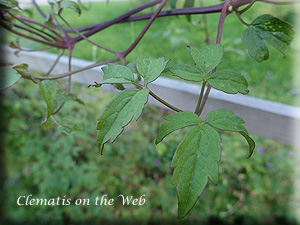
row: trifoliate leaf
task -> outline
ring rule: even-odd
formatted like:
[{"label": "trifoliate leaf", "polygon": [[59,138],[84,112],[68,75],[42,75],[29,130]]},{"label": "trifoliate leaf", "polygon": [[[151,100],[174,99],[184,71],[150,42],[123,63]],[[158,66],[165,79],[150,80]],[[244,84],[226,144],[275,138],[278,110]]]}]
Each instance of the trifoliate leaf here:
[{"label": "trifoliate leaf", "polygon": [[166,117],[167,118],[164,119],[168,121],[162,125],[157,136],[156,143],[156,144],[162,141],[164,137],[165,137],[172,132],[181,128],[193,125],[198,125],[201,123],[201,119],[195,114],[191,112],[177,112],[179,113],[174,113]]},{"label": "trifoliate leaf", "polygon": [[269,55],[269,51],[267,46],[264,41],[268,42],[271,45],[285,56],[285,52],[287,47],[291,42],[293,38],[294,34],[293,27],[288,23],[278,18],[271,16],[273,15],[264,14],[254,19],[250,26],[243,32],[242,36],[242,40],[249,53],[256,61],[261,62],[268,59]]},{"label": "trifoliate leaf", "polygon": [[224,48],[220,44],[212,45],[212,44],[206,46],[202,48],[197,48],[193,46],[189,46],[190,50],[190,53],[195,63],[200,69],[202,72],[206,74],[212,71],[220,62],[223,56],[223,52]]},{"label": "trifoliate leaf", "polygon": [[218,175],[219,171],[218,164],[221,155],[220,142],[221,141],[217,131],[208,125],[204,125],[202,126],[196,126],[188,132],[178,147],[173,158],[171,166],[175,167],[172,180],[172,184],[177,184],[177,193],[179,202],[178,213],[178,218],[184,218],[194,206],[207,184],[209,178],[214,184],[218,184]]},{"label": "trifoliate leaf", "polygon": [[103,68],[102,67],[103,73],[103,80],[98,84],[104,84],[104,83],[108,84],[117,83],[131,83],[134,81],[133,78],[133,74],[130,69],[124,66],[120,65],[112,64],[108,64],[108,66]]},{"label": "trifoliate leaf", "polygon": [[151,61],[145,56],[139,56],[137,60],[137,68],[139,73],[144,77],[145,83],[146,85],[152,82],[158,78],[165,69],[167,64],[170,61],[166,61],[164,57],[159,58],[152,61]]},{"label": "trifoliate leaf", "polygon": [[0,70],[0,90],[2,90],[13,85],[14,84],[21,78],[21,75],[15,70],[11,68],[7,67],[1,67]]},{"label": "trifoliate leaf", "polygon": [[239,73],[232,70],[219,70],[221,71],[217,71],[210,76],[208,80],[209,84],[216,89],[217,89],[230,94],[235,94],[239,92],[239,93],[246,94],[249,92],[248,87],[248,83],[244,76],[243,76]]},{"label": "trifoliate leaf", "polygon": [[207,115],[204,122],[205,122],[211,125],[216,128],[227,131],[231,131],[238,132],[247,140],[249,147],[249,153],[248,158],[252,156],[255,147],[255,143],[253,139],[248,135],[248,131],[247,130],[242,124],[244,124],[245,123],[243,119],[237,116],[231,116],[234,114],[231,110],[223,109],[221,110],[215,110],[207,114]]},{"label": "trifoliate leaf", "polygon": [[122,132],[124,127],[134,118],[136,120],[138,119],[148,99],[149,90],[147,89],[138,90],[134,89],[128,89],[123,91],[114,98],[107,106],[103,112],[98,118],[97,129],[98,130],[97,141],[98,148],[102,155],[104,144],[109,141],[113,142],[117,137]]},{"label": "trifoliate leaf", "polygon": [[178,64],[168,68],[174,75],[179,77],[185,80],[200,82],[203,81],[203,75],[202,71],[201,71],[194,67],[190,65],[186,64]]},{"label": "trifoliate leaf", "polygon": [[52,81],[48,80],[45,80],[41,82],[40,81],[39,86],[40,90],[45,101],[47,105],[47,117],[45,118],[49,118],[53,113],[55,108],[56,108],[57,104],[55,97],[57,92],[59,91],[59,87]]}]

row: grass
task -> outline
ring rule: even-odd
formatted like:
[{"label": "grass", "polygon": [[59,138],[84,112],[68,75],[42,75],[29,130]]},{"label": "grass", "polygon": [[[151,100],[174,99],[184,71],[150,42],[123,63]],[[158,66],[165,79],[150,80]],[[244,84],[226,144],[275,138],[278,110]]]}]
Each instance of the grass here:
[{"label": "grass", "polygon": [[[236,16],[232,13],[226,20],[222,37],[222,43],[225,47],[225,54],[222,62],[219,68],[224,68],[233,69],[242,73],[248,79],[250,92],[249,95],[274,101],[294,105],[300,106],[300,103],[296,99],[299,95],[300,91],[300,87],[294,83],[293,68],[294,59],[298,53],[293,45],[288,49],[286,58],[280,53],[270,47],[270,59],[262,63],[258,63],[249,56],[240,39],[242,32],[246,27],[240,23]],[[191,43],[196,44],[203,45],[205,37],[202,23],[197,26],[192,24],[183,16],[171,17],[159,18],[151,27],[142,40],[132,53],[127,57],[127,62],[134,62],[138,56],[144,54],[153,58],[157,58],[163,56],[171,60],[170,64],[181,63],[193,63],[186,46]],[[92,3],[92,7],[87,11],[83,11],[82,15],[78,16],[71,9],[66,9],[63,14],[66,19],[76,27],[80,27],[111,19],[135,7],[138,3],[132,1],[128,2]],[[90,38],[99,44],[117,51],[124,51],[135,39],[146,23],[146,21],[114,25]],[[257,16],[266,12],[285,19],[291,22],[291,19],[295,13],[295,8],[288,6],[279,7],[258,3],[242,17],[249,22]],[[93,61],[102,61],[111,58],[111,54],[94,47],[89,43],[82,41],[76,45],[74,52],[74,57],[80,58]],[[209,32],[211,40],[215,40],[219,14],[212,14],[207,16]],[[201,15],[192,16],[192,21],[197,22],[201,21]],[[37,12],[34,12],[35,18],[38,18]],[[145,12],[154,11],[154,8]],[[217,3],[220,1],[214,1],[211,3]],[[27,41],[24,45],[28,45]]]}]

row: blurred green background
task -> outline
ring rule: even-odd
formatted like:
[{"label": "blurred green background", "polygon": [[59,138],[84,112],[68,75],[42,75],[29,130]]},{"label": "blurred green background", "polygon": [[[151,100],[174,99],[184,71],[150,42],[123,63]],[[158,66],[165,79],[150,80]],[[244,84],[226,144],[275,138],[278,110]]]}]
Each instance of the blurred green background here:
[{"label": "blurred green background", "polygon": [[[209,183],[207,188],[189,215],[184,220],[177,220],[177,200],[175,187],[170,184],[172,173],[170,162],[175,150],[185,132],[180,130],[166,138],[164,142],[156,146],[154,141],[163,118],[172,112],[147,105],[138,122],[131,122],[114,144],[106,144],[103,157],[99,154],[96,145],[96,119],[114,95],[99,89],[94,89],[74,83],[72,90],[86,105],[68,102],[58,116],[58,120],[62,118],[77,122],[83,127],[82,131],[67,136],[60,130],[43,131],[40,126],[46,113],[46,106],[36,85],[26,80],[20,80],[16,85],[4,91],[4,117],[2,121],[7,127],[4,146],[5,150],[6,174],[4,190],[5,202],[4,201],[5,216],[9,221],[23,224],[47,222],[57,224],[72,224],[76,222],[106,224],[126,223],[131,224],[151,224],[155,223],[182,224],[296,224],[294,211],[300,204],[295,201],[293,185],[295,162],[295,149],[254,135],[257,147],[254,154],[250,159],[246,159],[248,148],[244,140],[238,135],[222,132],[222,159],[220,163],[220,180],[218,186]],[[293,82],[293,58],[298,54],[293,47],[289,48],[286,58],[272,49],[269,61],[259,64],[249,57],[240,40],[240,36],[244,28],[233,14],[226,21],[222,42],[225,47],[225,57],[220,67],[233,69],[241,72],[248,78],[251,95],[290,104],[300,105],[295,101],[299,89]],[[135,51],[128,57],[127,62],[133,62],[139,54],[146,54],[154,58],[165,56],[172,59],[172,63],[192,63],[186,45],[190,43],[204,44],[203,24],[200,16],[192,16],[193,25],[183,17],[163,18],[156,21]],[[94,3],[92,8],[79,17],[66,9],[65,14],[77,27],[112,18],[139,4],[137,1],[124,2]],[[146,22],[139,22],[114,26],[92,38],[99,43],[107,45],[115,50],[125,50],[138,34]],[[88,198],[92,200],[105,194],[117,202],[112,206],[75,206],[73,200],[70,206],[17,206],[17,197],[31,194],[36,198],[70,198],[74,200],[78,198]],[[258,15],[267,12],[292,22],[296,11],[291,7],[272,7],[259,3],[244,16],[249,22]],[[75,49],[75,57],[97,61],[107,59],[109,55],[82,42]],[[118,195],[137,197],[146,195],[146,204],[142,206],[123,206]],[[207,15],[210,37],[214,41],[219,15]],[[20,41],[24,45],[30,47],[41,47],[26,41]],[[122,41],[118,38],[122,32]]]}]

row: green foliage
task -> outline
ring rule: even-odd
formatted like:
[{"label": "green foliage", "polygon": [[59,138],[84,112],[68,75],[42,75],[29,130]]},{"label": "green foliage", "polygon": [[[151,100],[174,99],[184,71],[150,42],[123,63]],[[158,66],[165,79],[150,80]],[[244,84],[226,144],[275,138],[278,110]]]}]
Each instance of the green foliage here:
[{"label": "green foliage", "polygon": [[18,2],[15,0],[0,0],[0,8],[1,10],[10,9],[16,7],[18,7]]},{"label": "green foliage", "polygon": [[229,131],[238,132],[247,140],[249,147],[249,153],[248,158],[252,155],[255,147],[255,143],[254,141],[249,135],[247,129],[241,124],[245,123],[244,120],[239,117],[235,116],[231,116],[234,114],[231,110],[222,109],[224,110],[215,110],[208,113],[204,122],[208,123],[214,127],[225,131]]},{"label": "green foliage", "polygon": [[102,154],[105,143],[109,141],[114,141],[117,137],[123,130],[124,128],[133,118],[137,120],[141,114],[144,107],[148,99],[148,95],[149,93],[148,89],[143,89],[139,90],[133,89],[127,89],[115,97],[107,106],[103,113],[98,117],[97,130],[99,130],[97,138],[97,142],[99,150]]},{"label": "green foliage", "polygon": [[0,90],[2,90],[13,85],[14,84],[21,78],[21,75],[15,70],[11,68],[5,67],[6,68],[2,67],[0,69],[1,76],[0,77]]},{"label": "green foliage", "polygon": [[194,67],[190,65],[186,64],[177,64],[173,66],[168,68],[174,75],[179,77],[185,80],[193,81],[198,82],[203,81],[203,74],[201,71]]},{"label": "green foliage", "polygon": [[134,81],[133,76],[133,72],[132,74],[131,70],[124,66],[118,65],[113,64],[109,63],[108,66],[103,68],[103,79],[101,83],[131,83]]},{"label": "green foliage", "polygon": [[156,144],[157,144],[163,140],[167,135],[174,131],[188,126],[197,125],[201,124],[201,119],[195,114],[191,112],[178,112],[180,113],[175,113],[168,116],[164,119],[168,121],[162,125],[157,136],[156,140]]},{"label": "green foliage", "polygon": [[193,207],[207,184],[209,178],[216,185],[218,181],[218,163],[220,159],[221,151],[219,144],[220,140],[219,134],[214,129],[207,125],[202,126],[198,125],[190,130],[186,135],[178,147],[172,161],[172,167],[175,167],[173,176],[172,183],[177,185],[177,191],[179,204],[178,213],[178,218],[184,218]]},{"label": "green foliage", "polygon": [[286,52],[287,47],[291,42],[293,38],[294,32],[290,24],[277,18],[267,14],[260,16],[253,20],[250,26],[243,32],[242,36],[242,40],[246,48],[248,49],[249,53],[256,61],[261,62],[267,60],[269,57],[269,51],[267,46],[264,41],[268,42],[271,45],[276,49],[285,55],[285,50]]},{"label": "green foliage", "polygon": [[144,56],[137,58],[137,64],[136,64],[138,72],[139,72],[142,77],[144,77],[145,82],[145,86],[146,85],[152,82],[158,78],[165,69],[169,61],[164,59],[164,57],[151,61],[145,56]]},{"label": "green foliage", "polygon": [[211,86],[226,93],[233,94],[239,93],[243,94],[247,94],[249,92],[248,87],[248,83],[244,76],[243,76],[239,73],[232,70],[219,70],[214,73],[209,77],[208,81]]},{"label": "green foliage", "polygon": [[59,14],[63,12],[61,11],[66,8],[72,9],[74,11],[78,13],[78,15],[81,15],[81,9],[79,5],[75,2],[70,0],[65,0],[60,3],[60,7]]},{"label": "green foliage", "polygon": [[[214,129],[227,130],[241,133],[249,143],[249,158],[252,154],[255,146],[253,139],[249,137],[248,133],[245,127],[241,125],[245,122],[240,118],[235,116],[230,116],[234,113],[229,110],[216,110],[208,114],[206,120],[202,121],[197,113],[187,112],[181,112],[175,113],[166,117],[167,122],[162,125],[158,133],[155,143],[157,144],[162,141],[165,137],[174,131],[185,127],[194,126],[186,135],[176,150],[172,163],[172,167],[175,167],[172,183],[177,185],[177,192],[179,204],[178,213],[178,218],[184,218],[194,206],[199,197],[205,188],[209,177],[215,185],[218,180],[218,163],[220,159],[220,140],[218,132]],[[134,66],[130,68],[111,64],[103,70],[104,74],[102,83],[109,83],[110,79],[114,83],[130,82],[141,89],[130,89],[123,91],[114,98],[99,117],[97,126],[98,134],[97,141],[99,149],[102,155],[104,144],[110,140],[113,142],[121,133],[126,125],[134,118],[137,120],[141,113],[147,100],[149,94],[154,95],[147,88],[147,84],[158,78],[165,69],[168,62],[163,57],[152,61],[145,56],[141,56],[137,58],[136,65],[137,70],[144,79],[144,86],[132,81]],[[195,63],[200,69],[200,70],[188,65],[179,64],[169,68],[169,70],[182,78],[189,80],[193,80],[202,81],[204,86],[207,81],[213,86],[225,92],[235,94],[238,92],[245,94],[248,92],[247,88],[248,84],[245,78],[240,74],[230,70],[221,70],[212,74],[207,78],[209,74],[221,61],[223,54],[223,47],[219,44],[217,45],[209,45],[203,48],[197,48],[190,45],[190,53]],[[171,106],[163,100],[157,99],[167,106]],[[203,80],[198,80],[199,76]]]},{"label": "green foliage", "polygon": [[209,45],[205,47],[201,48],[197,48],[193,46],[189,46],[190,50],[190,53],[195,63],[200,69],[203,73],[207,74],[213,70],[220,62],[223,56],[224,47],[219,44],[215,44],[217,45]]},{"label": "green foliage", "polygon": [[[97,156],[94,123],[98,113],[102,111],[112,97],[110,93],[74,84],[73,92],[79,93],[79,97],[84,100],[85,105],[78,104],[73,101],[67,102],[61,113],[61,117],[70,117],[84,127],[81,132],[66,136],[58,129],[40,132],[40,124],[45,108],[37,87],[31,82],[21,80],[17,84],[7,90],[4,100],[4,119],[7,124],[7,132],[4,140],[6,169],[7,173],[3,193],[5,200],[2,206],[5,210],[5,214],[11,223],[34,224],[51,222],[55,218],[55,224],[64,224],[66,219],[71,223],[82,221],[92,221],[99,224],[112,223],[137,223],[194,224],[198,223],[207,224],[217,223],[236,224],[240,223],[251,224],[295,224],[292,219],[293,199],[292,181],[294,164],[292,160],[295,151],[291,148],[272,141],[256,137],[257,145],[259,150],[251,160],[247,160],[243,151],[244,144],[238,135],[221,133],[222,141],[222,160],[219,164],[220,174],[218,187],[208,183],[203,199],[196,204],[189,217],[176,221],[177,208],[174,188],[170,185],[171,175],[170,161],[177,145],[181,140],[185,132],[181,130],[167,136],[165,141],[155,146],[155,133],[159,128],[162,118],[170,114],[170,111],[146,106],[138,123],[132,122],[113,145],[107,145],[105,157]],[[54,198],[58,196],[74,199],[81,198],[93,199],[104,194],[116,199],[119,194],[138,196],[146,194],[147,203],[140,207],[132,207],[119,204],[110,207],[90,205],[86,206],[76,206],[73,201],[70,206],[40,206],[20,207],[16,203],[18,197],[30,194],[37,198]],[[246,200],[233,214],[228,214],[238,201],[241,196]],[[157,146],[163,146],[167,150],[158,152]],[[266,167],[267,163],[272,163],[272,167]],[[158,160],[160,165],[155,165]]]}]

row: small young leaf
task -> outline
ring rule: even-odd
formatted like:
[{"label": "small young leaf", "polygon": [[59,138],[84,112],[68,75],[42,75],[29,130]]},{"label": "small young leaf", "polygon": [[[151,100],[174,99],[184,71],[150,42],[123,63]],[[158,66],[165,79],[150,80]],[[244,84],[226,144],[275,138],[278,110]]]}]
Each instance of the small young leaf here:
[{"label": "small young leaf", "polygon": [[13,85],[14,84],[21,78],[21,75],[15,70],[11,68],[7,67],[1,67],[0,70],[0,90],[2,90]]},{"label": "small young leaf", "polygon": [[152,82],[158,78],[165,69],[167,64],[170,61],[166,61],[164,57],[159,58],[155,60],[151,61],[145,56],[140,56],[137,60],[137,68],[140,74],[144,77],[145,83],[146,85]]},{"label": "small young leaf", "polygon": [[198,125],[201,123],[201,119],[195,114],[191,112],[178,112],[180,113],[175,113],[170,115],[165,118],[167,121],[161,127],[157,136],[156,143],[157,144],[162,141],[164,137],[165,137],[172,132],[181,128],[188,127],[186,126]]},{"label": "small young leaf", "polygon": [[76,2],[65,0],[61,2],[60,5],[60,11],[59,13],[63,12],[62,11],[62,9],[67,8],[69,8],[73,10],[79,14],[79,15],[81,14],[81,10],[79,5]]},{"label": "small young leaf", "polygon": [[252,156],[255,147],[255,143],[253,139],[248,135],[248,131],[247,130],[242,124],[244,124],[245,123],[243,119],[239,117],[235,116],[230,116],[234,114],[231,110],[223,109],[221,110],[215,110],[207,114],[207,115],[204,122],[206,122],[216,128],[227,131],[231,131],[238,132],[247,140],[249,147],[249,153],[248,158]]},{"label": "small young leaf", "polygon": [[214,45],[210,44],[212,45],[208,45],[203,48],[197,48],[193,46],[188,46],[190,49],[190,53],[195,63],[200,69],[202,72],[206,74],[212,71],[220,62],[223,56],[223,52],[224,48],[219,44]]},{"label": "small young leaf", "polygon": [[45,80],[41,82],[40,81],[39,86],[40,90],[45,101],[47,105],[47,117],[45,118],[49,118],[53,113],[57,105],[57,103],[55,99],[56,94],[59,90],[59,88],[53,81],[47,80]]},{"label": "small young leaf", "polygon": [[256,61],[261,62],[269,58],[269,51],[264,41],[268,42],[271,45],[285,56],[285,52],[287,47],[291,42],[293,38],[294,34],[293,27],[288,23],[278,18],[271,16],[273,15],[264,14],[254,19],[250,26],[243,32],[242,36],[242,40],[246,48],[248,49],[249,53]]},{"label": "small young leaf", "polygon": [[179,77],[185,80],[200,82],[203,81],[203,74],[201,71],[194,67],[187,64],[178,64],[168,68],[174,75]]},{"label": "small young leaf", "polygon": [[130,69],[124,66],[120,65],[112,64],[111,63],[107,65],[109,66],[103,68],[103,80],[98,84],[103,84],[122,83],[131,83],[134,81],[133,78],[133,74]]},{"label": "small young leaf", "polygon": [[217,71],[210,76],[208,80],[209,84],[216,89],[217,89],[230,94],[235,94],[239,92],[239,93],[246,94],[249,92],[248,87],[248,83],[244,76],[243,76],[239,73],[232,70],[219,70],[221,71]]},{"label": "small young leaf", "polygon": [[175,167],[172,180],[172,184],[177,184],[177,192],[179,203],[178,214],[178,218],[184,218],[194,206],[207,184],[209,178],[214,184],[218,184],[219,171],[218,164],[221,155],[220,142],[221,141],[217,131],[208,125],[196,126],[188,132],[178,147],[173,158],[171,166]]},{"label": "small young leaf", "polygon": [[123,91],[114,98],[107,106],[103,112],[98,118],[97,129],[98,130],[97,141],[98,148],[102,155],[104,144],[109,141],[113,142],[117,137],[122,132],[124,127],[133,119],[137,120],[142,112],[142,110],[148,99],[149,90],[147,89],[138,90],[134,89],[128,89]]}]

